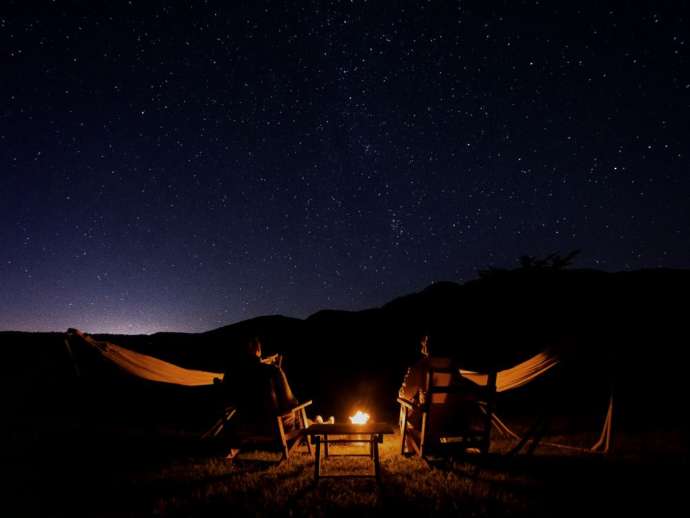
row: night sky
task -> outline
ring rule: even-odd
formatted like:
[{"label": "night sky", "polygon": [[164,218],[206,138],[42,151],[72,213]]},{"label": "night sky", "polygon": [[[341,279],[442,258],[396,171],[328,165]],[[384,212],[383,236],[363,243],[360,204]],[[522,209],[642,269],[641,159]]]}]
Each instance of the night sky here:
[{"label": "night sky", "polygon": [[513,267],[519,256],[583,250],[574,265],[613,271],[644,268],[690,266],[690,15],[685,1],[665,6],[569,2],[431,2],[244,2],[165,4],[158,2],[109,2],[109,8],[55,1],[42,3],[4,2],[0,14],[0,329],[62,331],[71,326],[94,332],[203,331],[267,313],[304,317],[320,309],[365,309],[441,280],[468,281],[486,267]]}]

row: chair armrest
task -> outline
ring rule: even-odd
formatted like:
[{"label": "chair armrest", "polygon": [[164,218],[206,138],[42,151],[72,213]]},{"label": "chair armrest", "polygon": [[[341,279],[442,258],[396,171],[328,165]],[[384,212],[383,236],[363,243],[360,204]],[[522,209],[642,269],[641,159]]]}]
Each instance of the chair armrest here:
[{"label": "chair armrest", "polygon": [[310,400],[294,407],[291,407],[288,412],[294,412],[300,410],[309,406],[313,403],[313,400]]}]

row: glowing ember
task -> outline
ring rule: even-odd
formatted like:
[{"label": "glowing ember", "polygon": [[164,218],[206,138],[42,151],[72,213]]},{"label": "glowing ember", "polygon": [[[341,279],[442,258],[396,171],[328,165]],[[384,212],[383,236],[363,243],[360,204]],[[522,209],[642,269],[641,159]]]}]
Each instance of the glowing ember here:
[{"label": "glowing ember", "polygon": [[358,410],[355,414],[354,416],[350,416],[349,418],[352,424],[366,424],[370,418],[369,414]]}]

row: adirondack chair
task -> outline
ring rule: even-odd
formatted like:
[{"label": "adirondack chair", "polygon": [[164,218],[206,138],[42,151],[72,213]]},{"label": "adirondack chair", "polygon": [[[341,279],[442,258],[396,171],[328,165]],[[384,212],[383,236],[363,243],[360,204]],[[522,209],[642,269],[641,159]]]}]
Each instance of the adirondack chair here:
[{"label": "adirondack chair", "polygon": [[496,372],[489,373],[487,385],[480,386],[461,377],[457,369],[444,362],[436,362],[432,359],[426,372],[426,379],[418,397],[413,400],[400,397],[396,400],[400,403],[401,453],[404,454],[410,450],[415,454],[425,459],[430,452],[436,455],[479,453],[484,455],[489,452],[490,444],[491,418],[494,406],[496,387]]},{"label": "adirondack chair", "polygon": [[[246,398],[244,409],[233,406],[226,407],[222,415],[202,437],[212,438],[224,433],[231,446],[230,453],[227,457],[231,460],[240,449],[248,445],[259,446],[278,446],[282,452],[282,460],[288,459],[291,452],[300,444],[305,444],[309,454],[311,454],[311,446],[305,434],[309,424],[305,409],[312,404],[311,400],[299,404],[292,394],[286,378],[280,369],[283,361],[282,355],[275,355],[262,359],[262,363],[273,364],[279,367],[279,371],[274,371],[270,379],[261,378],[264,382],[246,389],[257,391],[259,395],[248,404]],[[285,402],[281,405],[278,400],[296,401],[285,409]],[[278,397],[278,393],[283,394],[282,398]]]},{"label": "adirondack chair", "polygon": [[[309,424],[306,412],[306,408],[312,404],[312,399],[291,408],[286,412],[269,418],[273,424],[263,428],[259,433],[255,429],[245,430],[241,429],[247,424],[241,422],[241,416],[235,407],[227,407],[224,413],[208,431],[203,434],[203,439],[210,439],[218,436],[228,427],[232,427],[236,420],[239,429],[231,430],[229,440],[231,448],[227,458],[231,461],[239,451],[249,445],[270,447],[277,446],[282,452],[281,460],[286,460],[298,445],[304,444],[311,455],[311,446],[305,434]],[[287,420],[292,420],[294,424],[290,430],[286,425]]]}]

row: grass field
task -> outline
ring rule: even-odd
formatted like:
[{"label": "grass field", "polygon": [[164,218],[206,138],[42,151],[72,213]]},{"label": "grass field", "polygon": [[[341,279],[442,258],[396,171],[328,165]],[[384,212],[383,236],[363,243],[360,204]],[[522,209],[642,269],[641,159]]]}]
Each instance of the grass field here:
[{"label": "grass field", "polygon": [[[313,458],[300,450],[286,462],[279,463],[280,454],[268,451],[245,451],[233,462],[226,461],[218,451],[201,451],[197,439],[171,441],[168,435],[120,433],[91,433],[92,442],[75,433],[55,434],[51,443],[41,443],[45,449],[16,450],[3,461],[8,516],[214,516],[269,515],[308,516],[357,515],[555,516],[616,515],[631,512],[659,515],[683,501],[688,456],[607,457],[545,447],[531,457],[521,456],[510,459],[500,455],[513,444],[506,441],[494,441],[495,454],[478,467],[474,463],[444,461],[430,465],[420,459],[400,456],[400,435],[386,436],[381,452],[383,483],[380,488],[370,479],[326,479],[313,486]],[[368,458],[329,458],[323,468],[329,473],[360,472],[372,469]],[[340,454],[363,446],[340,446]],[[591,438],[583,437],[580,442],[587,443]]]}]

